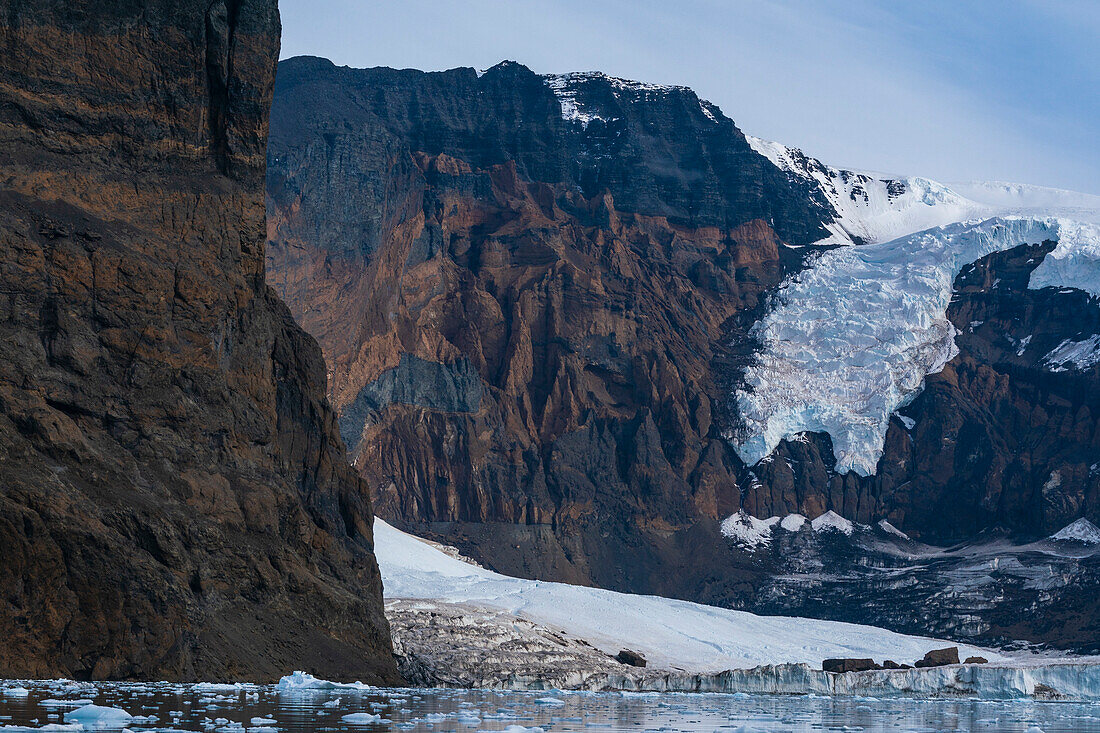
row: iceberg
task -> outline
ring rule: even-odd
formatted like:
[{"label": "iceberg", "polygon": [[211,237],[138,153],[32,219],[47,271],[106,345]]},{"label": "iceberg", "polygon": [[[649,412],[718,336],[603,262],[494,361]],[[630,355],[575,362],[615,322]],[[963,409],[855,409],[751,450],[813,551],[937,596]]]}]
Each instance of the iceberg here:
[{"label": "iceberg", "polygon": [[79,724],[87,728],[122,728],[132,720],[133,716],[126,711],[118,708],[88,704],[69,712],[64,715],[65,722],[71,724]]},{"label": "iceberg", "polygon": [[341,683],[320,679],[302,671],[296,671],[292,674],[281,677],[276,687],[281,692],[328,690],[372,690],[371,686],[358,681],[353,683]]}]

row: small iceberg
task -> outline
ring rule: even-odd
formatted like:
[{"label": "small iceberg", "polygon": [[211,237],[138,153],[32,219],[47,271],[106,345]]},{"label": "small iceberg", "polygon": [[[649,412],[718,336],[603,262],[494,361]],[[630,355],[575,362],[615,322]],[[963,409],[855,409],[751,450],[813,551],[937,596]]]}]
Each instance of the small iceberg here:
[{"label": "small iceberg", "polygon": [[381,722],[382,719],[380,715],[360,712],[361,713],[353,713],[342,716],[341,720],[352,725],[363,725]]},{"label": "small iceberg", "polygon": [[71,711],[64,715],[65,722],[71,724],[79,724],[87,728],[122,728],[132,721],[133,716],[126,711],[118,708],[89,704]]},{"label": "small iceberg", "polygon": [[368,690],[373,689],[371,686],[358,681],[353,683],[338,683],[317,678],[310,674],[296,670],[293,674],[282,677],[277,685],[277,689],[282,692],[321,690]]}]

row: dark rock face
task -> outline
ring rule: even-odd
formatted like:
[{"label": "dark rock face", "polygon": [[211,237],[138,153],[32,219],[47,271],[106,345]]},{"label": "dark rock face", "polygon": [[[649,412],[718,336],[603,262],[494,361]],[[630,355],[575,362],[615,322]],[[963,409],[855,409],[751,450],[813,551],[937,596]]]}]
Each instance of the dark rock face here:
[{"label": "dark rock face", "polygon": [[0,175],[0,468],[0,669],[12,677],[268,680],[297,667],[342,678],[398,682],[381,601],[381,584],[372,551],[372,512],[367,488],[348,468],[334,415],[326,404],[323,356],[264,281],[264,177],[266,128],[278,47],[279,23],[275,0],[145,3],[0,1]]},{"label": "dark rock face", "polygon": [[545,79],[516,64],[502,64],[479,77],[470,68],[441,73],[339,69],[319,59],[293,59],[280,65],[269,154],[269,277],[305,327],[318,337],[330,366],[330,392],[361,474],[377,492],[379,513],[398,522],[432,523],[452,542],[480,528],[516,562],[493,563],[509,570],[638,590],[656,588],[665,559],[679,555],[671,536],[738,508],[737,463],[712,412],[723,390],[712,363],[724,356],[725,321],[759,306],[759,297],[799,260],[781,237],[804,243],[820,236],[820,208],[752,149],[731,122],[685,89],[638,90],[601,77],[578,81],[575,91],[608,122],[563,121],[561,103]]},{"label": "dark rock face", "polygon": [[[1100,652],[1100,620],[1095,601],[1100,590],[1100,546],[1050,540],[1031,542],[1014,541],[1000,533],[991,533],[969,543],[948,547],[932,547],[898,537],[879,528],[857,528],[851,537],[835,532],[815,532],[806,526],[796,532],[775,531],[769,546],[723,558],[731,567],[749,567],[757,572],[739,585],[729,585],[723,603],[771,615],[796,615],[868,624],[907,633],[954,639],[984,646],[1029,646],[1020,642],[1090,654]],[[723,587],[712,581],[705,589]]]}]

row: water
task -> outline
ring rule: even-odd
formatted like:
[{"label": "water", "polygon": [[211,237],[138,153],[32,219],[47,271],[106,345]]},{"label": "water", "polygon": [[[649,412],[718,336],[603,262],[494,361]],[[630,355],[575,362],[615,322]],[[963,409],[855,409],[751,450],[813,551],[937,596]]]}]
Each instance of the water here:
[{"label": "water", "polygon": [[[889,698],[831,698],[815,696],[755,696],[737,695],[463,691],[430,689],[397,689],[288,691],[272,686],[220,686],[118,683],[54,682],[0,683],[0,690],[20,684],[30,693],[23,697],[0,695],[0,733],[21,733],[25,730],[57,731],[76,700],[90,700],[97,705],[121,708],[136,717],[125,725],[132,732],[194,731],[200,733],[298,733],[315,730],[333,733],[381,733],[385,731],[410,731],[414,733],[477,733],[484,731],[567,733],[666,733],[674,731],[721,733],[788,731],[1043,731],[1047,733],[1100,731],[1100,703]],[[377,722],[355,724],[343,718],[355,713],[381,717]],[[105,733],[122,728],[118,725],[97,729]]]}]

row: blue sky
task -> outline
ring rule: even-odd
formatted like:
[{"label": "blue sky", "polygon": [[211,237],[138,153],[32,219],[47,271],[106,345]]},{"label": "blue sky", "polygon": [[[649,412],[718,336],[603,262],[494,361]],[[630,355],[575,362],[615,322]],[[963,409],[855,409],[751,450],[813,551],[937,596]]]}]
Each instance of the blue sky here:
[{"label": "blue sky", "polygon": [[1056,186],[1100,194],[1100,0],[616,0],[281,0],[284,57],[312,53],[349,66],[391,66],[437,70],[459,66],[488,67],[503,59],[517,60],[542,73],[596,69],[627,78],[688,85],[723,109],[744,131],[799,147],[829,163],[888,172],[922,175],[945,181],[991,179]]}]

